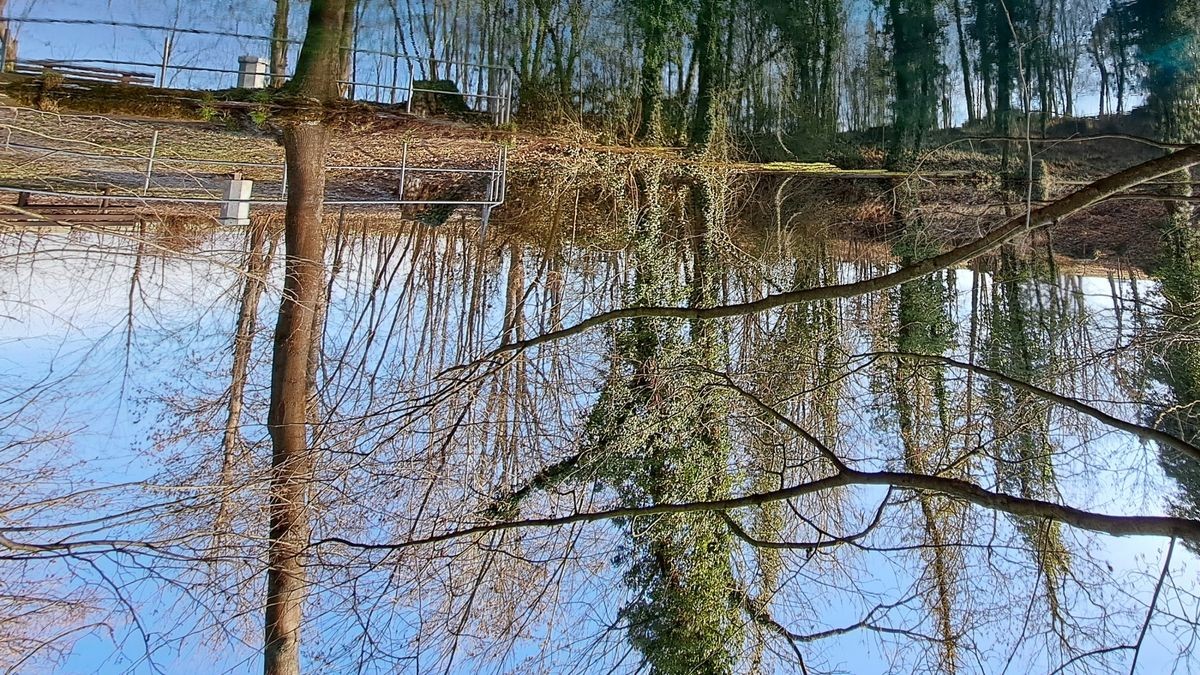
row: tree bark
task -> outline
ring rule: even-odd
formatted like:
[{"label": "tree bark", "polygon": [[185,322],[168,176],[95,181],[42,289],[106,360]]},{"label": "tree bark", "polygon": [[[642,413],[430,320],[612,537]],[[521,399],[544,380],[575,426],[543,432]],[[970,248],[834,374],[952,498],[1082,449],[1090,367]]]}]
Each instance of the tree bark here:
[{"label": "tree bark", "polygon": [[355,53],[354,55],[356,22],[356,2],[345,2],[338,50],[339,68],[338,79],[342,80],[337,84],[340,96],[350,98],[354,98],[354,87],[352,83],[355,78]]},{"label": "tree bark", "polygon": [[894,170],[908,165],[920,150],[927,134],[936,124],[936,112],[937,104],[936,79],[940,65],[936,56],[929,53],[928,44],[939,42],[941,35],[936,19],[934,3],[929,0],[890,0],[888,4],[888,17],[892,35],[893,55],[892,63],[895,89],[893,133],[885,166]]},{"label": "tree bark", "polygon": [[288,86],[293,93],[323,101],[335,100],[339,97],[338,80],[342,62],[340,54],[345,16],[348,12],[352,13],[355,0],[312,0],[307,23],[307,33],[297,61],[295,76]]},{"label": "tree bark", "polygon": [[642,64],[640,82],[641,123],[638,132],[638,138],[658,142],[662,139],[662,68],[665,61],[665,55],[662,32],[650,30],[644,35]]},{"label": "tree bark", "polygon": [[[283,140],[289,183],[285,220],[285,277],[283,293],[275,331],[268,427],[273,447],[268,509],[270,523],[267,553],[267,587],[264,628],[264,675],[298,675],[300,671],[300,631],[306,594],[305,553],[312,532],[309,499],[316,459],[308,438],[309,407],[313,389],[309,375],[314,343],[315,315],[323,294],[325,239],[322,224],[326,158],[330,131],[318,121],[292,121],[284,123]],[[340,53],[347,14],[352,16],[355,0],[312,0],[306,36],[289,89],[294,94],[322,101],[337,99],[341,63]]]},{"label": "tree bark", "polygon": [[285,127],[283,141],[289,177],[289,194],[285,219],[286,260],[284,289],[276,328],[268,425],[273,447],[271,483],[269,501],[270,535],[268,546],[264,660],[264,675],[295,675],[299,673],[300,632],[305,589],[304,551],[308,544],[311,530],[308,501],[314,466],[314,454],[308,443],[307,409],[311,393],[308,376],[315,312],[324,284],[324,235],[321,221],[325,182],[324,167],[330,132],[320,124],[304,123]]},{"label": "tree bark", "polygon": [[697,26],[693,50],[696,56],[698,78],[696,103],[692,125],[690,142],[693,147],[702,150],[706,150],[712,139],[719,103],[723,65],[721,58],[716,49],[720,43],[719,26],[722,19],[721,0],[701,0],[697,20]]}]

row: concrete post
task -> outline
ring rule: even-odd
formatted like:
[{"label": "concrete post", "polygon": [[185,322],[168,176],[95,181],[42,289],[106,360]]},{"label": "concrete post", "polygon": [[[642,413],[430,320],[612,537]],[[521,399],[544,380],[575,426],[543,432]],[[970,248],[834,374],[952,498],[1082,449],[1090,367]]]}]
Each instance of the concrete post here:
[{"label": "concrete post", "polygon": [[220,224],[228,226],[249,226],[250,203],[253,181],[242,179],[241,173],[234,173],[231,179],[226,185],[223,202],[220,208]]},{"label": "concrete post", "polygon": [[248,89],[264,89],[267,85],[268,63],[264,58],[249,56],[239,56],[238,87]]}]

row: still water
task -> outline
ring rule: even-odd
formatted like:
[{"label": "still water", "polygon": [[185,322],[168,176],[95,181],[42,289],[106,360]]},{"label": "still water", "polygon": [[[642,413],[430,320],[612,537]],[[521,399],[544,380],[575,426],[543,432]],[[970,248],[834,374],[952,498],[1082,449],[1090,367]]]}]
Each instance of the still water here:
[{"label": "still water", "polygon": [[[1161,537],[1115,537],[924,490],[872,482],[777,493],[826,479],[838,468],[936,477],[1027,500],[1116,515],[1167,516],[1193,509],[1161,447],[1046,399],[1043,389],[1144,427],[1161,427],[1183,401],[1165,368],[1164,302],[1154,279],[1120,266],[1077,268],[1052,259],[1036,239],[900,287],[707,321],[648,316],[625,318],[518,349],[507,348],[621,307],[708,307],[748,302],[784,291],[855,282],[894,270],[914,242],[909,231],[870,241],[848,238],[803,212],[750,207],[712,187],[641,181],[582,199],[571,190],[525,194],[482,229],[477,219],[456,216],[437,226],[332,216],[309,423],[319,459],[308,498],[314,514],[303,652],[310,669],[329,672],[677,672],[683,663],[706,663],[710,672],[1127,671],[1136,652],[1139,668],[1188,670],[1197,613],[1195,560],[1189,549]],[[264,214],[248,232],[176,225],[117,231],[10,231],[3,234],[0,306],[0,441],[5,449],[0,526],[11,554],[0,566],[5,623],[0,659],[30,673],[56,662],[67,672],[252,671],[259,669],[270,441],[266,428],[273,327],[283,282],[278,219]],[[613,509],[730,500],[755,495],[771,498],[681,513],[537,521]],[[498,521],[522,524],[445,539],[438,536]]]}]

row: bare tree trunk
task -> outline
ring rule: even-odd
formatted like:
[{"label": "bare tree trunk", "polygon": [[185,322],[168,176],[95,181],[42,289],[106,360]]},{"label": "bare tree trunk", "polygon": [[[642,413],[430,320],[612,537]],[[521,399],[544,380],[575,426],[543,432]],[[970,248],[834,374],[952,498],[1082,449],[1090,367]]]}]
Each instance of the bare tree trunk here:
[{"label": "bare tree trunk", "polygon": [[[13,69],[17,58],[18,44],[12,26],[9,25],[7,21],[0,21],[0,41],[3,47],[3,59],[0,65],[0,70],[5,71],[9,71]],[[8,0],[0,0],[0,17],[6,16],[7,4]]]},{"label": "bare tree trunk", "polygon": [[1105,56],[1101,53],[1099,42],[1094,36],[1089,43],[1088,49],[1094,63],[1097,67],[1100,79],[1099,88],[1098,114],[1102,116],[1106,114],[1109,89],[1109,73],[1107,68]]},{"label": "bare tree trunk", "polygon": [[288,19],[290,4],[290,0],[276,0],[276,6],[274,15],[270,58],[271,86],[277,88],[282,87],[286,80],[289,32],[288,27]]},{"label": "bare tree trunk", "polygon": [[340,53],[345,15],[353,10],[356,0],[311,0],[306,36],[297,61],[295,76],[290,83],[291,90],[300,95],[324,101],[333,100],[339,97],[338,83],[341,60]]},{"label": "bare tree trunk", "polygon": [[[300,668],[300,633],[306,589],[304,554],[311,532],[309,499],[316,460],[308,438],[308,414],[312,390],[309,374],[314,338],[315,314],[323,293],[325,240],[322,224],[326,158],[330,133],[320,122],[291,120],[284,125],[283,140],[290,188],[285,216],[285,282],[275,333],[268,426],[273,446],[269,502],[270,528],[267,555],[267,590],[264,627],[264,675],[298,675]],[[290,89],[299,95],[325,102],[337,98],[340,54],[345,17],[353,12],[354,0],[312,0],[306,34]]]},{"label": "bare tree trunk", "polygon": [[352,83],[355,79],[355,64],[354,43],[356,20],[356,2],[346,2],[342,19],[341,35],[338,53],[340,66],[339,80],[339,89],[343,97],[354,98],[354,87]]},{"label": "bare tree trunk", "polygon": [[952,7],[955,20],[960,60],[968,120],[969,124],[977,121],[978,115],[973,92],[970,62],[967,46],[967,40],[964,30],[962,15],[961,0],[953,0]]},{"label": "bare tree trunk", "polygon": [[239,457],[243,454],[240,424],[244,401],[244,395],[253,341],[257,326],[257,317],[260,299],[265,286],[265,278],[275,247],[275,239],[266,244],[267,228],[265,224],[252,225],[249,235],[244,281],[239,314],[233,342],[233,352],[228,409],[222,444],[223,451],[220,478],[220,487],[227,492],[222,497],[217,516],[215,530],[219,536],[225,536],[230,517],[229,495],[232,488],[235,466]]},{"label": "bare tree trunk", "polygon": [[309,371],[315,312],[324,284],[324,236],[321,219],[325,184],[324,168],[330,133],[323,125],[299,123],[284,127],[283,140],[289,176],[289,191],[285,225],[286,256],[284,289],[276,328],[268,424],[273,447],[269,511],[270,521],[265,628],[264,675],[299,675],[300,630],[305,590],[304,550],[308,543],[311,529],[308,502],[315,460],[308,442]]},{"label": "bare tree trunk", "polygon": [[1125,113],[1125,96],[1127,79],[1131,66],[1128,52],[1129,48],[1126,42],[1126,36],[1121,32],[1124,28],[1123,22],[1118,24],[1117,35],[1118,39],[1116,45],[1117,52],[1115,72],[1116,78],[1116,113],[1120,115]]}]

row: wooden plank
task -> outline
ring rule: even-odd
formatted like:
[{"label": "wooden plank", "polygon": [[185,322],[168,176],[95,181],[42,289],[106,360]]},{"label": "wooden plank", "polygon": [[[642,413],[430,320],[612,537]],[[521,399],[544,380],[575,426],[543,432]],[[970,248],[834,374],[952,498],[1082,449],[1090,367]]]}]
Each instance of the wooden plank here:
[{"label": "wooden plank", "polygon": [[[142,213],[140,210],[130,208],[111,210],[106,213],[98,213],[94,206],[50,209],[44,209],[39,205],[35,205],[31,207],[22,207],[24,211],[42,216],[43,215],[51,217],[68,216],[138,216]],[[0,215],[6,214],[6,210],[0,209]]]},{"label": "wooden plank", "polygon": [[41,218],[25,214],[6,214],[0,213],[0,223],[31,223],[52,224],[65,223],[81,225],[92,224],[135,224],[143,220],[136,214],[83,214],[79,216],[55,216],[47,215]]},{"label": "wooden plank", "polygon": [[106,77],[98,75],[78,74],[65,73],[60,71],[40,70],[19,70],[13,71],[18,74],[33,77],[42,77],[48,72],[53,72],[61,76],[65,81],[76,82],[120,83],[120,77]]},{"label": "wooden plank", "polygon": [[148,78],[152,79],[153,75],[138,71],[127,71],[94,66],[90,66],[50,60],[35,60],[20,63],[25,64],[30,64],[54,70],[66,70],[78,72],[90,72],[103,75],[126,76],[137,78]]},{"label": "wooden plank", "polygon": [[13,72],[23,75],[34,76],[42,76],[48,72],[56,73],[67,79],[98,82],[124,84],[153,84],[155,80],[154,75],[146,73],[131,71],[122,71],[102,68],[51,62],[30,61],[17,63],[13,68]]}]

